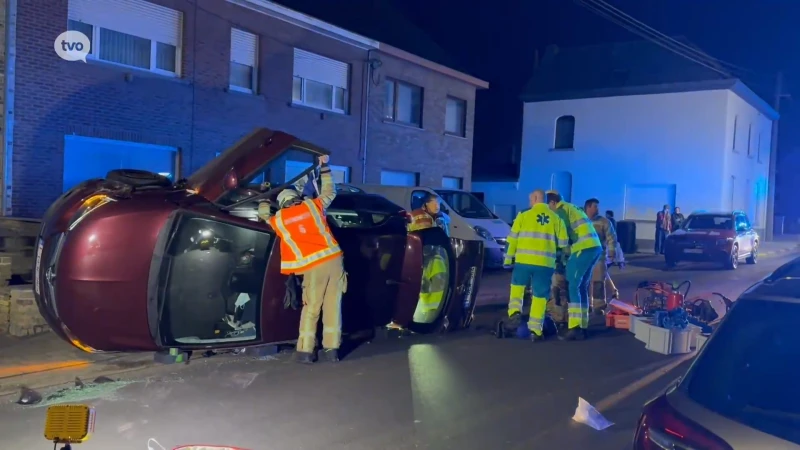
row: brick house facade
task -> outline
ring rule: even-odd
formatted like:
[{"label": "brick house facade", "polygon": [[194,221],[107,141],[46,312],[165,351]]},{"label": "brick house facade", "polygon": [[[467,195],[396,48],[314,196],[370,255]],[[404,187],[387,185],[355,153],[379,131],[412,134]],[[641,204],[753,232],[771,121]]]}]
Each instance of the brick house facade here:
[{"label": "brick house facade", "polygon": [[[467,189],[470,182],[475,89],[489,87],[485,82],[263,0],[222,0],[196,4],[194,0],[107,0],[111,3],[163,6],[179,12],[176,77],[90,58],[88,63],[63,61],[55,54],[53,40],[67,29],[68,19],[74,19],[76,5],[88,0],[39,0],[35,2],[8,0],[17,3],[15,50],[15,82],[6,91],[14,90],[13,133],[9,133],[4,161],[11,167],[12,183],[7,185],[5,214],[23,217],[39,217],[63,191],[65,166],[75,167],[76,161],[65,162],[65,136],[145,144],[176,150],[177,174],[188,175],[252,129],[261,126],[282,130],[332,150],[332,163],[347,169],[352,182],[381,183],[381,170],[416,172],[420,184],[442,186],[442,177],[459,177]],[[293,74],[297,48],[350,66],[344,114],[293,103]],[[387,85],[394,80],[422,87],[422,126],[402,125],[386,119]],[[254,35],[255,93],[240,92],[231,88],[232,27]],[[445,118],[448,96],[465,101],[463,137],[445,133]]]}]

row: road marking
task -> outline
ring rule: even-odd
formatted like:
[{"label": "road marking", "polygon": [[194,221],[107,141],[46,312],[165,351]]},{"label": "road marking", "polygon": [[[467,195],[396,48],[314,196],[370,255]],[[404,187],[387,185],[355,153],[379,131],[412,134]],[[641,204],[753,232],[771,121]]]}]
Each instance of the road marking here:
[{"label": "road marking", "polygon": [[696,351],[680,356],[675,360],[657,369],[635,382],[630,384],[618,392],[608,396],[592,405],[599,411],[607,410],[618,404],[629,397],[647,387],[685,362],[695,357],[697,352]]},{"label": "road marking", "polygon": [[14,366],[4,367],[0,367],[0,379],[10,378],[18,376],[34,374],[44,372],[70,368],[84,367],[89,365],[91,361],[83,360],[75,360],[71,361],[65,361],[33,364]]}]

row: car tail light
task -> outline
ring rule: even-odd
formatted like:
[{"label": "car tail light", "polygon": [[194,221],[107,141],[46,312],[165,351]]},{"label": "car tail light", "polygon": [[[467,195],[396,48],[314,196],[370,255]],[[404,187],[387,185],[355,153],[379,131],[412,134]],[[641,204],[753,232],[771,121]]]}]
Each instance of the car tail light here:
[{"label": "car tail light", "polygon": [[81,205],[74,214],[71,219],[68,228],[70,230],[74,229],[88,214],[100,207],[108,203],[116,200],[104,194],[97,194],[85,199]]},{"label": "car tail light", "polygon": [[683,416],[668,404],[665,394],[645,405],[645,409],[639,421],[634,440],[634,450],[664,450],[668,449],[685,450],[695,449],[714,450],[733,450],[731,446],[707,430]]}]

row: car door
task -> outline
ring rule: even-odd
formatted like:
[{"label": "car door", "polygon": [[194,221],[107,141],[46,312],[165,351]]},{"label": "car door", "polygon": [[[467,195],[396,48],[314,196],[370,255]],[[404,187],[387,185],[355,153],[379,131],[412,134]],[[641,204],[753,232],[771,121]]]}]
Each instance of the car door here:
[{"label": "car door", "polygon": [[[225,216],[220,219],[238,224],[248,229],[261,230],[260,236],[270,235],[271,239],[269,245],[263,245],[264,238],[260,238],[261,246],[252,258],[257,262],[248,276],[257,278],[262,285],[258,308],[261,328],[259,335],[259,343],[273,343],[290,341],[297,338],[299,318],[299,310],[284,307],[287,277],[280,273],[280,249],[279,240],[268,224],[258,221],[256,211],[260,200],[273,198],[283,189],[305,178],[317,165],[317,157],[327,155],[328,151],[283,132],[261,128],[253,131],[192,175],[186,182],[187,188],[217,205]],[[256,274],[253,270],[264,270],[264,275]],[[287,166],[293,173],[287,179]]]},{"label": "car door", "polygon": [[752,246],[749,225],[744,214],[735,214],[735,224],[737,236],[736,240],[739,246],[739,255],[749,254]]}]

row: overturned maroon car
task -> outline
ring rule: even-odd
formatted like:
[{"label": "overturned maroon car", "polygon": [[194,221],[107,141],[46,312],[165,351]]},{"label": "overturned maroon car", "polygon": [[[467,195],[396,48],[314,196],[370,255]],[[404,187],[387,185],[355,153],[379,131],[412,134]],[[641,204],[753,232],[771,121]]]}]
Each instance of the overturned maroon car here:
[{"label": "overturned maroon car", "polygon": [[[174,183],[159,174],[128,170],[111,171],[105,178],[85,181],[62,195],[47,211],[37,243],[33,289],[42,315],[57,334],[83,351],[156,351],[169,348],[188,350],[233,348],[293,342],[298,337],[299,310],[286,305],[286,277],[280,274],[280,246],[270,225],[255,220],[258,202],[276,196],[283,188],[305,178],[316,168],[316,158],[329,152],[283,132],[258,128],[185,180]],[[342,249],[349,280],[341,310],[345,336],[388,325],[420,333],[431,333],[468,327],[472,319],[482,269],[483,251],[482,242],[451,239],[439,228],[406,232],[408,213],[383,197],[349,189],[341,190],[327,211],[327,218]],[[431,294],[427,278],[431,262],[446,273],[444,287]],[[437,310],[420,311],[421,296],[438,295]]]}]

